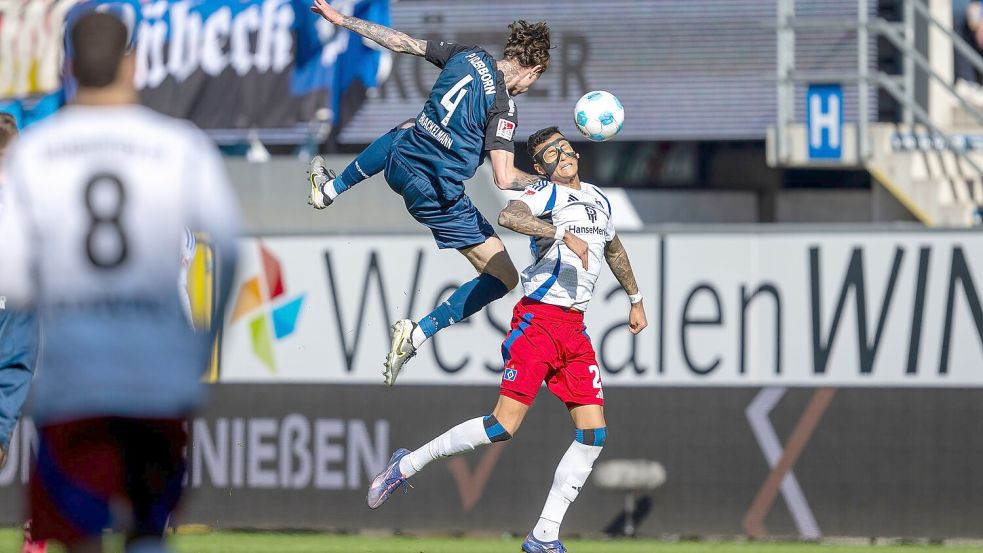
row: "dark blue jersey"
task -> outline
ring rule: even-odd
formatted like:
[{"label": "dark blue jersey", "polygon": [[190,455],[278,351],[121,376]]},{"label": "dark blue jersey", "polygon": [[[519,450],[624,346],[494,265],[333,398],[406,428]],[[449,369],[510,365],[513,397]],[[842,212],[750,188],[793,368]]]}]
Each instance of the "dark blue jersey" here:
[{"label": "dark blue jersey", "polygon": [[407,162],[408,166],[435,185],[438,194],[444,200],[453,200],[464,193],[462,182],[472,177],[481,161],[485,150],[501,150],[514,151],[513,139],[517,124],[516,108],[504,84],[504,76],[496,67],[494,58],[482,49],[443,42],[427,41],[426,59],[442,69],[423,108],[410,132],[404,133],[394,146],[395,154]]}]

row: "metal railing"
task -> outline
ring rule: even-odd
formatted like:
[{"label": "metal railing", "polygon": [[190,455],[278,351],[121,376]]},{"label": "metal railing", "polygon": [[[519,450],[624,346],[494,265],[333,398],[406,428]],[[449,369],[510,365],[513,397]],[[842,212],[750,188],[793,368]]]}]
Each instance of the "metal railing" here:
[{"label": "metal railing", "polygon": [[[983,167],[968,156],[967,152],[954,141],[915,99],[916,67],[940,84],[968,114],[983,125],[983,112],[958,94],[952,82],[933,68],[930,62],[915,46],[916,14],[947,36],[952,41],[954,49],[966,58],[979,71],[983,74],[983,58],[972,47],[934,16],[922,0],[903,0],[902,22],[894,23],[879,17],[870,18],[868,14],[870,0],[858,0],[856,20],[837,20],[795,17],[795,0],[778,0],[776,33],[777,91],[776,153],[780,164],[790,161],[788,126],[794,122],[795,85],[801,83],[836,82],[854,84],[857,88],[857,158],[862,165],[871,155],[869,124],[871,118],[869,97],[871,86],[880,88],[897,101],[902,108],[902,122],[907,125],[921,124],[941,139],[945,146],[983,178]],[[840,73],[798,71],[795,62],[795,34],[797,30],[818,28],[832,30],[855,30],[857,37],[857,71]],[[868,56],[869,38],[881,36],[895,46],[903,57],[901,75],[890,75],[880,71],[871,71]]]}]

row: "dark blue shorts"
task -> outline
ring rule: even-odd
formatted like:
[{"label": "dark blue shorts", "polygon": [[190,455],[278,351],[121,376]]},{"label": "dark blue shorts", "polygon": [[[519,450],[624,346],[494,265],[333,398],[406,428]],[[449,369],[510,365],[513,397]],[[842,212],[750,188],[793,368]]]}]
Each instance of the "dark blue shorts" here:
[{"label": "dark blue shorts", "polygon": [[394,149],[391,154],[385,170],[385,176],[390,188],[402,196],[408,212],[419,222],[430,229],[439,248],[444,249],[452,248],[459,249],[481,244],[495,234],[495,230],[476,208],[467,195],[462,193],[458,198],[441,198],[436,185],[410,168]]}]

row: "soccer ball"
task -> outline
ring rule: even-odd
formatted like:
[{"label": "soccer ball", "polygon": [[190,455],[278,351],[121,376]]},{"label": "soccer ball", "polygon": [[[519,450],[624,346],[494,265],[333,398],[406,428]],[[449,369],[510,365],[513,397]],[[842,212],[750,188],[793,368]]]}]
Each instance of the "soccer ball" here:
[{"label": "soccer ball", "polygon": [[624,109],[619,99],[607,91],[592,91],[582,96],[576,104],[574,112],[576,126],[585,137],[593,141],[604,141],[613,137],[621,130],[624,120]]}]

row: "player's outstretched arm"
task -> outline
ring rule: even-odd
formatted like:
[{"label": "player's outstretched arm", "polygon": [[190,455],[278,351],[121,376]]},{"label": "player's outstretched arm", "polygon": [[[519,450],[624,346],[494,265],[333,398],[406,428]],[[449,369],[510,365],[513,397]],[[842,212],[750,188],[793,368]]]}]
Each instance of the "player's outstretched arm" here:
[{"label": "player's outstretched arm", "polygon": [[[540,238],[549,238],[556,237],[558,230],[555,226],[533,215],[529,206],[522,201],[512,200],[500,213],[498,221],[499,225],[524,235]],[[566,246],[579,257],[585,270],[588,268],[588,246],[586,242],[569,231],[564,231],[562,239]]]},{"label": "player's outstretched arm", "polygon": [[542,177],[528,174],[514,166],[514,153],[506,150],[490,150],[489,155],[491,159],[495,185],[502,190],[511,190],[520,191],[541,181]]},{"label": "player's outstretched arm", "polygon": [[364,37],[369,39],[394,52],[401,53],[406,53],[418,56],[425,56],[427,45],[425,40],[415,39],[403,33],[382,25],[373,23],[351,16],[344,15],[333,7],[325,0],[313,0],[311,11],[321,16],[332,24],[346,28]]},{"label": "player's outstretched arm", "polygon": [[[629,296],[634,296],[640,293],[626,250],[617,235],[605,245],[605,258],[615,277]],[[633,334],[637,334],[647,326],[647,321],[641,299],[636,303],[632,303],[629,315],[629,329]]]}]

